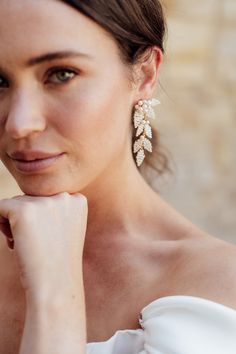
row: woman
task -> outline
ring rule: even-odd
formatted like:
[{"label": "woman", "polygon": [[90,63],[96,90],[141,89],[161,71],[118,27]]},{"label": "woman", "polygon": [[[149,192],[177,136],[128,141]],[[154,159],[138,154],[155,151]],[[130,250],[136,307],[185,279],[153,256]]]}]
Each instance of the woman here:
[{"label": "woman", "polygon": [[165,202],[149,185],[140,173],[141,166],[153,156],[151,145],[151,119],[154,105],[158,103],[153,97],[163,56],[164,20],[159,0],[142,1],[136,0],[123,1],[29,0],[2,0],[0,4],[1,21],[0,28],[0,158],[22,189],[23,195],[0,201],[0,213],[2,241],[0,251],[1,286],[0,301],[1,320],[0,343],[1,353],[8,354],[80,354],[89,353],[118,354],[150,353],[209,354],[236,353],[235,335],[236,323],[235,246],[211,236],[192,224]]}]

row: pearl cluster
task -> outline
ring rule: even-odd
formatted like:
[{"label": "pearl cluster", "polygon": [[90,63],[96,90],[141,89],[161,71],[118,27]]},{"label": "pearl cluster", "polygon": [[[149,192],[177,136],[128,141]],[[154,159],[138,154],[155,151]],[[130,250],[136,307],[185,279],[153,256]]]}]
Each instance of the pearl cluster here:
[{"label": "pearl cluster", "polygon": [[135,110],[133,120],[135,129],[137,129],[136,133],[136,137],[140,137],[133,143],[133,153],[137,153],[136,158],[136,162],[138,167],[141,165],[145,158],[145,150],[152,152],[152,144],[150,140],[148,140],[152,138],[152,130],[149,119],[155,119],[155,113],[152,107],[160,104],[160,101],[154,98],[153,99],[143,100],[139,100],[135,106]]}]

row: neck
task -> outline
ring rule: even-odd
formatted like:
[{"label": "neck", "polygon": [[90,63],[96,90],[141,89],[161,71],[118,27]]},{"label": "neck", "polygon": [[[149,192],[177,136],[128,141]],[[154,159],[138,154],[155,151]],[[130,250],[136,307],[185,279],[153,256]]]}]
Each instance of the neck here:
[{"label": "neck", "polygon": [[81,191],[88,198],[88,219],[85,244],[85,252],[90,253],[94,251],[100,251],[112,243],[120,240],[116,239],[130,236],[135,237],[143,231],[145,234],[145,228],[154,213],[154,206],[158,200],[158,195],[154,192],[141,175],[133,162],[122,161],[115,169],[114,165],[100,176],[93,184],[88,186],[85,190]]}]

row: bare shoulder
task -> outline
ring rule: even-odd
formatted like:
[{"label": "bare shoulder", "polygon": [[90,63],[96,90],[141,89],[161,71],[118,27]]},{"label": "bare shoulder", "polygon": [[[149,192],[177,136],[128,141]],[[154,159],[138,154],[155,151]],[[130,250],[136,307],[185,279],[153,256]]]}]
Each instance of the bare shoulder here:
[{"label": "bare shoulder", "polygon": [[230,243],[205,233],[199,233],[196,237],[192,237],[180,242],[182,242],[182,250],[178,265],[178,270],[173,278],[173,284],[175,293],[201,297],[223,304],[236,310],[236,245]]},{"label": "bare shoulder", "polygon": [[[213,260],[213,265],[219,264],[223,264],[228,261],[236,266],[236,244],[231,243],[219,238],[215,237],[204,232],[200,232],[196,236],[186,239],[185,246],[186,255],[189,255],[189,257],[196,256],[199,258],[199,256],[206,257],[206,258],[210,264]],[[213,258],[215,255],[215,263]],[[221,259],[217,258],[221,255]]]}]

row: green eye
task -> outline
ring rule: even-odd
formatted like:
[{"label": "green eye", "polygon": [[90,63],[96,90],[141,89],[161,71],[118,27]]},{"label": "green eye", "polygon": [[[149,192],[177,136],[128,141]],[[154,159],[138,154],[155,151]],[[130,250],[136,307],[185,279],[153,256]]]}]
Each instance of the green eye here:
[{"label": "green eye", "polygon": [[49,80],[47,80],[51,83],[57,84],[66,83],[73,79],[76,75],[76,74],[73,70],[69,69],[58,69],[51,71],[51,72],[49,76]]}]

